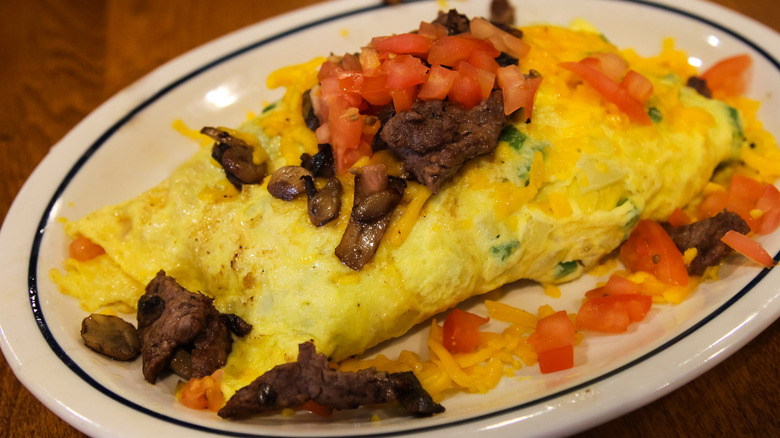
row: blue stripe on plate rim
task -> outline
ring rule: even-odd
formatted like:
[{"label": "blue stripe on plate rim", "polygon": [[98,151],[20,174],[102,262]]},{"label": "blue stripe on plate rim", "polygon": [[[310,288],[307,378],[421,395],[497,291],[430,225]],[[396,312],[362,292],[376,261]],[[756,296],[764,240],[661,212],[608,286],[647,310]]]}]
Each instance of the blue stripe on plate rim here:
[{"label": "blue stripe on plate rim", "polygon": [[[303,24],[238,49],[214,60],[172,82],[132,109],[104,132],[81,156],[66,175],[49,202],[39,223],[31,251],[28,274],[28,291],[32,313],[43,337],[56,355],[68,368],[98,391],[130,408],[160,420],[195,430],[237,437],[248,437],[259,438],[269,436],[221,430],[191,423],[164,415],[137,404],[111,391],[95,380],[72,360],[55,339],[45,320],[38,294],[37,277],[38,256],[42,240],[47,226],[52,220],[53,209],[59,198],[76,174],[97,150],[119,129],[147,107],[177,87],[214,67],[231,59],[295,33],[335,20],[380,9],[389,6],[382,3],[344,12]],[[769,273],[770,269],[764,269],[744,287],[725,303],[687,330],[629,363],[577,385],[555,393],[497,411],[444,424],[376,434],[356,435],[369,437],[396,436],[405,434],[446,428],[501,415],[536,405],[585,388],[622,372],[656,355],[682,340],[708,323],[743,297]],[[758,52],[780,72],[780,63],[757,44],[735,31],[701,16],[666,5],[658,4],[643,0],[619,0],[624,2],[637,4],[664,10],[701,22],[727,33]],[[413,3],[432,0],[409,0]],[[774,258],[777,262],[780,257],[779,253]]]}]

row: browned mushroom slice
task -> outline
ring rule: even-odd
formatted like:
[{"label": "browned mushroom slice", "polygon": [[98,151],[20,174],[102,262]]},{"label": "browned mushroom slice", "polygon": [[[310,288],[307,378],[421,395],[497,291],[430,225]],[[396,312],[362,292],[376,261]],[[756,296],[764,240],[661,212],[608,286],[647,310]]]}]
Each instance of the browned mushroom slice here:
[{"label": "browned mushroom slice", "polygon": [[337,217],[340,214],[342,186],[338,179],[334,177],[328,178],[325,187],[319,190],[316,189],[312,176],[303,176],[302,180],[304,183],[308,198],[308,212],[310,220],[316,227],[323,226]]},{"label": "browned mushroom slice", "polygon": [[365,166],[355,178],[355,191],[353,208],[351,217],[341,241],[334,252],[340,261],[352,269],[357,271],[370,261],[378,248],[380,242],[390,223],[392,212],[402,197],[406,184],[402,179],[388,176],[384,173],[383,167],[379,173],[370,166]]},{"label": "browned mushroom slice", "polygon": [[254,149],[242,140],[233,136],[227,132],[218,128],[208,127],[203,127],[200,132],[214,139],[215,143],[212,150],[212,157],[223,167],[227,178],[236,188],[240,189],[243,184],[261,184],[267,173],[267,167],[266,163],[254,163],[253,156]]},{"label": "browned mushroom slice", "polygon": [[135,327],[131,324],[116,316],[99,314],[92,314],[82,321],[81,335],[86,345],[91,349],[114,359],[127,361],[134,359],[141,353],[141,340]]},{"label": "browned mushroom slice", "polygon": [[305,188],[304,183],[302,179],[305,175],[311,177],[311,172],[301,166],[289,165],[280,168],[273,172],[267,186],[269,193],[276,198],[289,201],[298,195],[305,192]]}]

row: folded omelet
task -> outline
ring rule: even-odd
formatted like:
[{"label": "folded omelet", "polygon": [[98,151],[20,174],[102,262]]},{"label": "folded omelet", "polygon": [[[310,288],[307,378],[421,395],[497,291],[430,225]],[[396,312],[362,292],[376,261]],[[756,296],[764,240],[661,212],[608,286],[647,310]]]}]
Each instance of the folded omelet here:
[{"label": "folded omelet", "polygon": [[[341,217],[319,228],[310,223],[304,196],[287,202],[270,196],[265,185],[244,185],[240,193],[226,180],[224,170],[210,157],[211,149],[205,146],[156,187],[131,200],[98,210],[65,226],[69,236],[83,235],[102,246],[107,254],[85,262],[67,261],[64,272],[54,271],[51,275],[62,291],[78,297],[87,310],[121,303],[132,307],[156,273],[162,269],[188,289],[212,295],[219,311],[237,314],[254,326],[250,335],[236,341],[222,380],[227,396],[277,364],[294,360],[300,343],[313,339],[318,350],[339,361],[408,331],[414,325],[469,298],[521,278],[556,283],[574,279],[623,242],[639,218],[663,220],[676,208],[688,204],[705,187],[717,165],[736,156],[743,141],[738,111],[722,102],[703,97],[684,85],[687,77],[694,74],[684,55],[667,44],[660,57],[642,58],[632,52],[621,52],[634,69],[651,79],[655,92],[646,105],[653,108],[653,124],[646,126],[635,123],[558,63],[579,60],[593,52],[618,50],[598,33],[547,26],[523,28],[531,52],[519,62],[522,70],[536,69],[544,78],[536,97],[532,122],[505,127],[495,153],[472,159],[433,196],[422,184],[410,183],[373,260],[358,272],[348,268],[334,254],[348,222],[354,183],[352,174],[340,176],[344,191]],[[316,82],[317,61],[275,72],[268,84],[288,86],[287,94],[276,106],[233,132],[248,143],[262,146],[258,153],[268,155],[270,171],[287,164],[297,164],[301,152],[316,153],[316,140],[300,116],[301,94]],[[366,162],[384,161],[391,170],[394,164],[385,154],[377,154]]]}]

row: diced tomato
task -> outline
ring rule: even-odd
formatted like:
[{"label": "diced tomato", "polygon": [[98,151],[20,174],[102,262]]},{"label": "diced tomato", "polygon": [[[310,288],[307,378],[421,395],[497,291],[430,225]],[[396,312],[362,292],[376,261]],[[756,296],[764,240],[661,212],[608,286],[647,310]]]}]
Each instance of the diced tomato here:
[{"label": "diced tomato", "polygon": [[334,59],[329,59],[322,64],[318,73],[318,78],[320,81],[325,78],[333,75],[334,71],[341,68],[338,63]]},{"label": "diced tomato", "polygon": [[772,233],[780,224],[780,192],[773,184],[767,184],[761,196],[757,202],[756,208],[762,211],[761,222],[759,233],[764,234]]},{"label": "diced tomato", "polygon": [[620,294],[593,298],[583,303],[577,315],[576,322],[577,329],[590,330],[608,333],[621,333],[626,331],[630,323],[643,320],[652,306],[652,297],[648,295],[636,294]]},{"label": "diced tomato", "polygon": [[427,60],[430,65],[439,64],[454,67],[458,62],[467,60],[473,51],[481,50],[486,52],[495,59],[500,53],[489,41],[460,35],[454,35],[441,38],[433,43],[429,52]]},{"label": "diced tomato", "polygon": [[478,345],[480,341],[479,327],[489,321],[489,318],[485,318],[475,314],[455,308],[448,316],[445,320],[443,326],[443,346],[450,352],[468,353],[474,350]]},{"label": "diced tomato", "polygon": [[728,193],[728,201],[726,207],[727,209],[736,213],[748,224],[753,231],[757,231],[760,226],[760,218],[754,218],[751,214],[751,210],[755,209],[758,201],[764,190],[763,184],[751,178],[737,174],[736,173],[732,178]]},{"label": "diced tomato", "polygon": [[750,72],[752,65],[752,59],[748,54],[743,54],[724,59],[715,64],[703,73],[701,77],[707,81],[707,86],[713,92],[713,97],[718,98],[734,97],[744,94],[748,86],[750,77]]},{"label": "diced tomato", "polygon": [[630,96],[642,105],[652,96],[653,90],[653,85],[645,76],[633,70],[629,70],[621,82],[621,86],[625,88]]},{"label": "diced tomato", "polygon": [[484,39],[490,41],[495,48],[499,51],[504,52],[516,58],[520,58],[529,52],[530,46],[522,40],[507,32],[497,27],[487,20],[480,18],[473,18],[470,23],[470,29],[471,33],[474,37]]},{"label": "diced tomato", "polygon": [[759,243],[747,236],[733,230],[729,230],[723,237],[721,241],[733,249],[759,264],[768,268],[774,266],[775,263],[773,259],[763,247]]},{"label": "diced tomato", "polygon": [[458,73],[440,65],[433,65],[430,69],[426,81],[421,88],[418,94],[419,98],[426,101],[433,100],[444,100],[449,92]]},{"label": "diced tomato", "polygon": [[428,69],[419,58],[409,55],[400,55],[383,63],[382,70],[387,73],[387,87],[391,90],[399,90],[408,88],[425,82],[425,79]]},{"label": "diced tomato", "polygon": [[691,219],[683,210],[678,207],[672,213],[668,219],[668,222],[671,226],[676,227],[683,225],[691,224]]},{"label": "diced tomato", "polygon": [[476,67],[466,61],[460,61],[456,66],[456,70],[460,73],[462,73],[476,80],[480,88],[480,101],[488,98],[492,90],[495,83],[495,75],[488,71]]},{"label": "diced tomato", "polygon": [[574,364],[574,354],[573,350],[574,344],[565,345],[565,346],[553,349],[537,354],[541,373],[546,374],[564,370],[572,368]]},{"label": "diced tomato", "polygon": [[541,353],[547,351],[565,346],[574,344],[575,336],[576,332],[573,324],[565,311],[559,311],[538,320],[536,330],[527,338],[527,343],[533,344],[537,353]]},{"label": "diced tomato", "polygon": [[432,23],[421,21],[418,31],[419,35],[435,41],[443,37],[448,35],[448,31],[446,27],[440,24]]},{"label": "diced tomato", "polygon": [[611,52],[598,52],[592,54],[580,61],[580,62],[593,68],[602,73],[611,79],[616,82],[620,81],[629,69],[628,63],[618,54]]},{"label": "diced tomato", "polygon": [[632,271],[642,271],[651,273],[659,280],[664,282],[683,286],[688,284],[687,269],[682,254],[662,226],[655,221],[641,219],[628,238],[620,247],[620,260]]},{"label": "diced tomato", "polygon": [[599,71],[589,65],[578,62],[565,62],[558,65],[563,68],[571,71],[581,77],[584,81],[595,89],[608,101],[614,104],[633,121],[642,125],[651,125],[652,121],[641,103],[631,97],[628,91],[618,83]]},{"label": "diced tomato", "polygon": [[79,235],[69,244],[69,257],[82,262],[92,259],[100,255],[105,254],[105,251],[103,247],[95,243],[86,237]]},{"label": "diced tomato", "polygon": [[489,72],[495,74],[499,66],[498,62],[492,57],[490,53],[480,50],[475,50],[477,51],[472,51],[466,61],[470,64],[478,68]]},{"label": "diced tomato", "polygon": [[214,372],[212,375],[201,378],[193,378],[186,382],[178,394],[178,398],[180,402],[187,407],[194,409],[207,409],[214,412],[218,411],[223,406],[224,398],[221,388],[222,371],[221,369]]},{"label": "diced tomato", "polygon": [[612,274],[605,285],[588,291],[585,295],[586,298],[594,298],[598,297],[631,294],[640,294],[640,285],[617,274]]},{"label": "diced tomato", "polygon": [[360,158],[372,155],[371,143],[366,140],[365,136],[361,136],[361,139],[356,148],[343,150],[343,151],[335,156],[336,164],[337,173],[343,173],[350,169]]},{"label": "diced tomato", "polygon": [[362,72],[362,66],[358,57],[351,53],[347,53],[341,58],[340,65],[344,71],[351,72]]},{"label": "diced tomato", "polygon": [[449,100],[459,103],[468,109],[473,107],[482,101],[482,89],[479,82],[476,78],[461,71],[457,71],[456,77],[448,94]]},{"label": "diced tomato", "polygon": [[330,132],[331,142],[337,165],[337,170],[341,173],[347,170],[354,162],[350,162],[347,158],[347,152],[358,148],[361,140],[363,120],[363,116],[359,114],[357,108],[353,107],[340,109],[331,107],[328,123]]},{"label": "diced tomato", "polygon": [[361,89],[361,95],[370,105],[381,106],[391,103],[392,99],[390,92],[387,86],[387,74],[382,74],[371,77],[364,77],[363,83]]},{"label": "diced tomato", "polygon": [[509,66],[501,67],[497,70],[497,79],[499,87],[501,88],[504,100],[504,111],[507,116],[520,108],[525,108],[525,119],[531,119],[535,97],[542,80],[542,76],[528,77],[522,73],[518,66],[514,65]]},{"label": "diced tomato", "polygon": [[724,190],[718,190],[712,192],[705,196],[700,205],[698,206],[697,211],[700,218],[708,218],[714,216],[726,208],[729,196],[728,192]]},{"label": "diced tomato", "polygon": [[423,55],[427,54],[430,49],[432,42],[430,39],[418,34],[408,33],[404,33],[390,36],[378,37],[373,38],[371,44],[380,52],[389,52],[399,54],[406,54]]},{"label": "diced tomato", "polygon": [[394,106],[396,113],[409,110],[412,106],[417,96],[417,86],[412,86],[403,89],[391,90],[390,93]]}]

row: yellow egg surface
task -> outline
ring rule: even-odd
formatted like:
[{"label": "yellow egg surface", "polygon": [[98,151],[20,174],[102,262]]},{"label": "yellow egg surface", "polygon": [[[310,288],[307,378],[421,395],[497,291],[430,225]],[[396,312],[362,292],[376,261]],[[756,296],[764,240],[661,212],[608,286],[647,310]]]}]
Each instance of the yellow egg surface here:
[{"label": "yellow egg surface", "polygon": [[[717,165],[738,155],[741,142],[739,113],[722,102],[706,99],[684,85],[686,71],[672,50],[652,59],[620,51],[596,33],[549,26],[524,28],[524,38],[533,48],[519,63],[522,70],[536,69],[544,78],[537,95],[531,123],[520,122],[506,128],[494,153],[471,160],[435,195],[412,182],[373,260],[357,273],[342,264],[334,254],[346,226],[352,202],[352,174],[341,175],[344,192],[340,218],[318,229],[309,222],[305,196],[289,202],[273,198],[264,185],[245,185],[240,192],[233,188],[205,146],[158,186],[133,199],[94,212],[65,226],[69,236],[84,235],[107,250],[100,262],[69,262],[65,271],[51,274],[62,291],[77,296],[90,311],[117,301],[131,306],[161,268],[187,288],[213,296],[218,310],[239,315],[254,326],[251,333],[234,344],[222,381],[227,397],[275,365],[295,359],[298,343],[313,339],[317,349],[337,361],[359,353],[383,341],[401,335],[420,322],[469,298],[522,278],[548,283],[574,279],[622,243],[640,217],[661,220],[693,199],[707,183]],[[285,70],[272,78],[289,89],[283,100],[235,132],[263,149],[272,170],[293,162],[303,152],[316,151],[316,139],[301,123],[300,96],[316,77],[317,61]],[[655,108],[654,124],[640,127],[576,76],[558,66],[561,61],[577,61],[597,51],[619,52],[652,81],[655,91],[645,108]],[[108,284],[120,278],[122,282],[87,295],[78,292],[89,284]],[[101,295],[117,288],[126,292]]]}]

